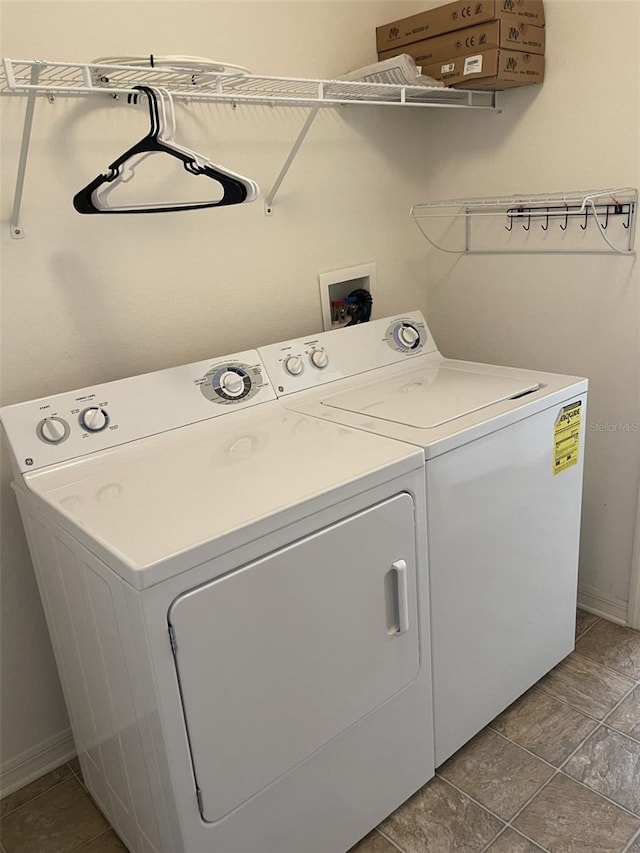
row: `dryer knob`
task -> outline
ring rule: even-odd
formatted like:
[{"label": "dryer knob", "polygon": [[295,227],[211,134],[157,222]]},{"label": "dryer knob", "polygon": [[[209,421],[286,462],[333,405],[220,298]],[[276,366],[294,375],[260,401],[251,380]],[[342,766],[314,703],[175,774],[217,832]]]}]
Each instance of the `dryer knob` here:
[{"label": "dryer knob", "polygon": [[407,325],[401,327],[398,332],[401,343],[412,349],[420,339],[420,335],[417,329],[412,326]]},{"label": "dryer knob", "polygon": [[310,360],[313,366],[319,369],[323,369],[327,367],[329,360],[327,353],[323,350],[314,350],[310,355]]},{"label": "dryer knob", "polygon": [[44,419],[41,423],[38,430],[40,437],[46,442],[52,444],[57,444],[61,442],[68,436],[69,430],[68,424],[60,418],[54,417],[50,417]]},{"label": "dryer knob", "polygon": [[102,409],[98,407],[90,407],[83,412],[80,417],[80,422],[82,426],[91,432],[98,432],[104,429],[108,423],[108,418],[106,412]]},{"label": "dryer knob", "polygon": [[219,382],[221,388],[229,397],[239,397],[244,392],[245,388],[244,378],[235,371],[227,371],[221,375]]},{"label": "dryer knob", "polygon": [[286,370],[290,375],[297,376],[301,374],[304,369],[304,365],[301,359],[297,356],[290,356],[284,361],[284,366]]}]

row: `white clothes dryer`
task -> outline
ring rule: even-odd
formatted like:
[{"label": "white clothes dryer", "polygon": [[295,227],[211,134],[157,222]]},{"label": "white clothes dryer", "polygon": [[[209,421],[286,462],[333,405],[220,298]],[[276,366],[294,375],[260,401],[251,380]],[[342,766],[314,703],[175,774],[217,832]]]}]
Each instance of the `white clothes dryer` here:
[{"label": "white clothes dryer", "polygon": [[573,650],[577,581],[587,383],[586,379],[447,359],[440,354],[421,313],[416,312],[264,347],[259,350],[275,389],[288,409],[416,445],[425,452],[427,501],[426,523],[431,606],[436,767]]},{"label": "white clothes dryer", "polygon": [[250,351],[5,407],[0,416],[12,453],[17,494],[83,772],[89,791],[132,853],[343,853],[433,776],[429,609],[424,534],[425,488],[423,451],[410,445],[287,411],[276,399],[256,351]]}]

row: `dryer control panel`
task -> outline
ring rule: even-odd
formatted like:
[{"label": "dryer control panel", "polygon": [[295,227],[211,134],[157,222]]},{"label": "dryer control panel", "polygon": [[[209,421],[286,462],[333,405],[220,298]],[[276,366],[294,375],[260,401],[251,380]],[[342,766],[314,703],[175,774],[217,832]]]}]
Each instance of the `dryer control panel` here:
[{"label": "dryer control panel", "polygon": [[333,381],[360,374],[373,369],[395,364],[419,354],[437,352],[437,348],[421,312],[412,312],[408,314],[373,321],[351,327],[346,327],[259,348],[258,352],[263,361],[276,394],[280,396],[320,386]]},{"label": "dryer control panel", "polygon": [[216,359],[212,359],[119,380],[6,407],[0,410],[0,420],[8,439],[16,472],[23,473],[173,429],[275,399],[275,395],[257,351],[247,351]]}]

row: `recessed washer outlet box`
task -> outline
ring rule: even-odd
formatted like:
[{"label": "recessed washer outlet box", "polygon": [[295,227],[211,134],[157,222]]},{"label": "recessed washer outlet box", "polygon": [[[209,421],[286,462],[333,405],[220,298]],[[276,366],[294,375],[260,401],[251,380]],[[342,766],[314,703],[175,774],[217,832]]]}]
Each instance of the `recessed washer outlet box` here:
[{"label": "recessed washer outlet box", "polygon": [[340,316],[337,306],[344,301],[351,292],[357,289],[363,289],[369,292],[372,297],[376,278],[376,268],[375,263],[368,263],[348,268],[319,274],[319,284],[322,310],[323,330],[329,330],[341,327],[345,324],[345,318]]}]

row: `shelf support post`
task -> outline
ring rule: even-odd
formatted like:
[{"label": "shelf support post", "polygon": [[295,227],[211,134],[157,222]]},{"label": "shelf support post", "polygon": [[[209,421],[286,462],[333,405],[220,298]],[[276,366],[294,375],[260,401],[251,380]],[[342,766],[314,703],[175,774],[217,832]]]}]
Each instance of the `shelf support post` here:
[{"label": "shelf support post", "polygon": [[279,189],[303,142],[311,127],[321,105],[317,103],[311,110],[281,170],[265,200],[265,215],[269,216],[273,214],[273,202]]},{"label": "shelf support post", "polygon": [[26,165],[30,142],[34,111],[37,92],[36,87],[40,73],[40,67],[36,65],[31,68],[31,84],[34,88],[30,89],[27,98],[26,110],[18,167],[14,197],[14,201],[10,219],[10,234],[15,239],[24,239],[24,231],[20,224],[20,213],[26,169]]}]

